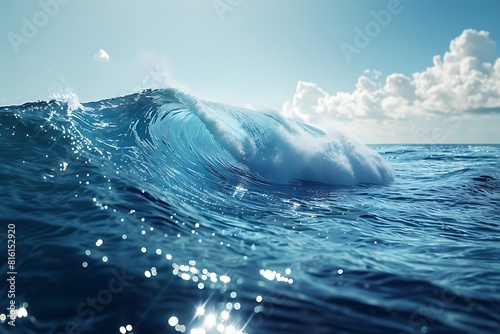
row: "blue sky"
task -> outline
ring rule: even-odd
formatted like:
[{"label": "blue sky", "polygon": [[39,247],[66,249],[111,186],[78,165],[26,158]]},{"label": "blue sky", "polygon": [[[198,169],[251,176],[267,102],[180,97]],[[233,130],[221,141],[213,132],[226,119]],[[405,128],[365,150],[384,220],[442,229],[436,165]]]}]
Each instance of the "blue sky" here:
[{"label": "blue sky", "polygon": [[[383,1],[287,0],[33,0],[1,2],[0,7],[0,105],[18,104],[72,92],[83,102],[132,93],[149,86],[172,85],[197,96],[235,105],[247,105],[254,108],[271,108],[317,125],[334,124],[347,130],[369,143],[398,142],[410,143],[429,142],[500,142],[500,79],[495,66],[499,53],[494,46],[490,51],[489,44],[500,41],[500,2],[494,0],[474,1],[388,0]],[[433,56],[440,55],[444,60],[446,51],[451,54],[442,66],[433,62]],[[416,99],[403,92],[402,86],[418,91]],[[479,64],[466,65],[466,57],[475,57]],[[476,70],[485,76],[468,76]],[[450,50],[450,43],[455,40],[456,50]],[[454,77],[457,67],[465,71]],[[489,53],[485,55],[479,51],[486,48]],[[472,97],[463,100],[464,94]]]}]

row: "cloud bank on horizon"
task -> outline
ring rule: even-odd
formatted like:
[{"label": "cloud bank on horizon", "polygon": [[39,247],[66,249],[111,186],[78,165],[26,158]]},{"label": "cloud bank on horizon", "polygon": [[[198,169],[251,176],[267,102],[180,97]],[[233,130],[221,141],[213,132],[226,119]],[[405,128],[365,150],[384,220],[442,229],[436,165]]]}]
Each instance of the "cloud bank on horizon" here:
[{"label": "cloud bank on horizon", "polygon": [[441,116],[464,116],[476,114],[500,113],[500,58],[495,58],[495,43],[490,37],[488,32],[466,29],[462,34],[451,41],[449,49],[443,57],[436,55],[433,59],[433,65],[420,72],[413,73],[410,77],[399,73],[390,74],[381,82],[381,72],[369,69],[358,79],[354,92],[341,92],[331,95],[314,83],[308,82],[299,82],[292,100],[285,102],[281,111],[284,116],[298,118],[320,127],[339,122],[363,122],[373,124],[373,122],[392,122],[417,118],[433,119]]}]

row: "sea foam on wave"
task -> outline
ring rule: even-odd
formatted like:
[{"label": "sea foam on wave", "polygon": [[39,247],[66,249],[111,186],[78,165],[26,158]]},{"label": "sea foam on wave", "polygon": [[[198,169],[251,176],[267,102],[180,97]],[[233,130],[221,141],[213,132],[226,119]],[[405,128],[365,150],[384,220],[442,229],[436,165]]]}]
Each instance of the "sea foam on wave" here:
[{"label": "sea foam on wave", "polygon": [[256,173],[272,183],[285,184],[291,181],[309,181],[335,185],[353,185],[362,183],[377,184],[387,184],[393,180],[393,174],[392,170],[380,155],[363,144],[339,130],[331,130],[327,133],[319,129],[295,120],[285,119],[276,113],[264,113],[202,100],[194,100],[191,104],[193,110],[203,122],[210,132],[233,157],[249,168],[252,173]]}]

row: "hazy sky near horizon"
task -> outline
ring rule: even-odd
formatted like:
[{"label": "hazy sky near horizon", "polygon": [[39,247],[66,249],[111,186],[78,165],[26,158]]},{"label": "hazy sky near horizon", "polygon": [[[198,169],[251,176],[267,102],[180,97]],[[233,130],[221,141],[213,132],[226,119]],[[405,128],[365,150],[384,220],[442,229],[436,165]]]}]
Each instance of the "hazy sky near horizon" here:
[{"label": "hazy sky near horizon", "polygon": [[199,97],[225,103],[259,109],[268,108],[278,110],[284,115],[301,118],[320,127],[340,126],[368,143],[500,143],[500,62],[497,44],[500,40],[500,1],[405,0],[154,0],[26,0],[22,1],[3,1],[0,6],[0,105],[20,104],[70,93],[76,94],[82,103],[137,92],[144,88],[170,85]]}]

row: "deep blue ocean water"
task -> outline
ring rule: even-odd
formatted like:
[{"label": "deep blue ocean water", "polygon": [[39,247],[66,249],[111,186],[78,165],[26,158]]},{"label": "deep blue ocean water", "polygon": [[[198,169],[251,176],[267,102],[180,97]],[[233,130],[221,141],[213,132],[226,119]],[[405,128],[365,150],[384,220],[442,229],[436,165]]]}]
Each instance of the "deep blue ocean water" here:
[{"label": "deep blue ocean water", "polygon": [[[449,333],[500,333],[500,145],[376,145],[369,150],[343,134],[327,136],[321,130],[268,115],[190,98],[173,90],[159,90],[79,105],[66,101],[39,102],[0,108],[0,266],[3,282],[0,286],[0,333]],[[9,226],[15,229],[15,298],[9,298],[7,251]],[[13,299],[19,314],[12,327],[7,308]]]}]

